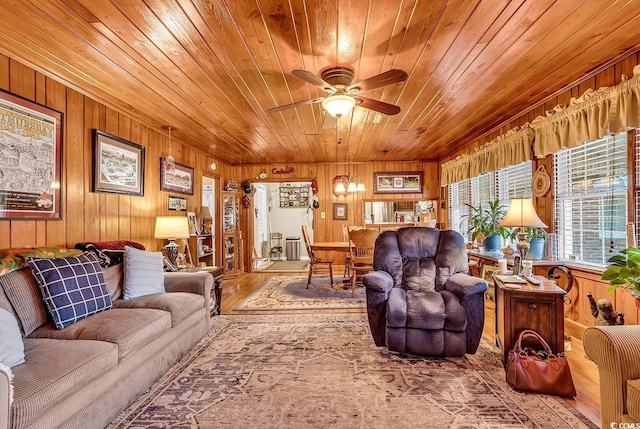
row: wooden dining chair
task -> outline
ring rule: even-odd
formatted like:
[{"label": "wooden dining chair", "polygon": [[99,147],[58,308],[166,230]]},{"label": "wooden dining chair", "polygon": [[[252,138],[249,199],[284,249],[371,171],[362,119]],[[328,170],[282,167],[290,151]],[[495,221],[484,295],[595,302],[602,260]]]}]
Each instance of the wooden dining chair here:
[{"label": "wooden dining chair", "polygon": [[328,269],[330,280],[331,287],[333,287],[333,275],[332,268],[333,260],[323,260],[320,258],[316,257],[311,247],[308,230],[306,225],[302,225],[302,234],[305,245],[308,255],[310,259],[309,268],[308,278],[306,288],[308,289],[311,282],[312,275]]},{"label": "wooden dining chair", "polygon": [[373,254],[376,240],[379,234],[378,230],[372,229],[359,229],[357,230],[349,230],[348,233],[350,245],[351,271],[352,296],[354,296],[355,290],[356,278],[373,270]]}]

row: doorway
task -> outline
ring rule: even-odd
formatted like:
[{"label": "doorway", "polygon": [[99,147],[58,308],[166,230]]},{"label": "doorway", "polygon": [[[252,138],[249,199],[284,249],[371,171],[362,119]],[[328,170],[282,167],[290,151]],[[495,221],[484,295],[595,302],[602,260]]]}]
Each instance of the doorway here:
[{"label": "doorway", "polygon": [[202,180],[202,206],[208,208],[211,217],[210,224],[210,231],[212,235],[211,240],[211,250],[213,254],[212,260],[216,263],[217,259],[216,257],[217,229],[217,206],[216,202],[217,200],[216,195],[217,191],[218,179],[214,177],[203,175]]},{"label": "doorway", "polygon": [[[290,256],[303,260],[309,260],[302,238],[301,227],[305,224],[309,231],[310,239],[313,240],[313,210],[311,206],[312,196],[310,182],[262,182],[254,184],[256,190],[254,212],[254,241],[253,245],[260,258],[267,260],[255,267],[259,270],[267,267],[273,262],[287,259],[286,245],[287,239],[299,238],[297,252],[290,252]],[[280,251],[274,250],[279,247]]]}]

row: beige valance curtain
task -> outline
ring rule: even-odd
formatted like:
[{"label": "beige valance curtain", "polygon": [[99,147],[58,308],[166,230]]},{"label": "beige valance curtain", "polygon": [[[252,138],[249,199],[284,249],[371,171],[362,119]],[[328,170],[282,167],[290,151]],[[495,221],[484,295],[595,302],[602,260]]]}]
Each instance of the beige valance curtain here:
[{"label": "beige valance curtain", "polygon": [[462,155],[442,165],[441,180],[441,187],[472,177],[532,159],[530,147],[535,133],[528,123],[523,126],[515,128],[468,153]]},{"label": "beige valance curtain", "polygon": [[467,154],[462,155],[442,165],[441,186],[443,186],[531,159],[530,144],[534,142],[533,152],[536,157],[541,158],[565,148],[575,147],[585,142],[597,139],[609,134],[616,134],[632,128],[640,128],[640,65],[635,65],[633,72],[634,76],[629,79],[624,75],[620,84],[614,87],[603,87],[596,90],[588,90],[578,98],[572,98],[568,106],[560,104],[544,115],[535,119],[529,124],[511,130]]}]

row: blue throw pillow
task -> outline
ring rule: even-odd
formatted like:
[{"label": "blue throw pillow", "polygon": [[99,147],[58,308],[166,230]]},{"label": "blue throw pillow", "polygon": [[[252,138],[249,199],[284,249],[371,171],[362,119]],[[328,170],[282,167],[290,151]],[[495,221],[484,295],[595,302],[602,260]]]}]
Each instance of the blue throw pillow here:
[{"label": "blue throw pillow", "polygon": [[75,257],[48,259],[29,258],[28,263],[41,288],[45,302],[57,328],[61,329],[93,314],[112,308],[112,302],[105,281],[102,269],[94,255],[90,254],[85,254]]}]

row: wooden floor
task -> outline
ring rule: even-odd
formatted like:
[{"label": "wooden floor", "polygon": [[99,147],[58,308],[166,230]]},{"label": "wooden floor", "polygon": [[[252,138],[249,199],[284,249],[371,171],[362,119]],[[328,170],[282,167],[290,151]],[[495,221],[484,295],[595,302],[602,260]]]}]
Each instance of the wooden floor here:
[{"label": "wooden floor", "polygon": [[[585,357],[582,342],[577,338],[573,338],[568,343],[566,353],[568,357],[574,382],[578,395],[573,399],[565,400],[600,428],[599,395],[599,379],[596,365]],[[278,314],[307,312],[310,310],[284,311],[245,311],[239,312],[232,310],[275,273],[253,273],[242,275],[233,279],[227,279],[223,280],[222,303],[222,314]],[[494,328],[495,324],[493,300],[487,299],[486,304],[484,336],[493,342],[495,338]],[[317,310],[318,313],[342,313],[350,310]],[[365,310],[352,310],[349,312],[359,312]],[[299,275],[301,273],[291,273]]]}]

